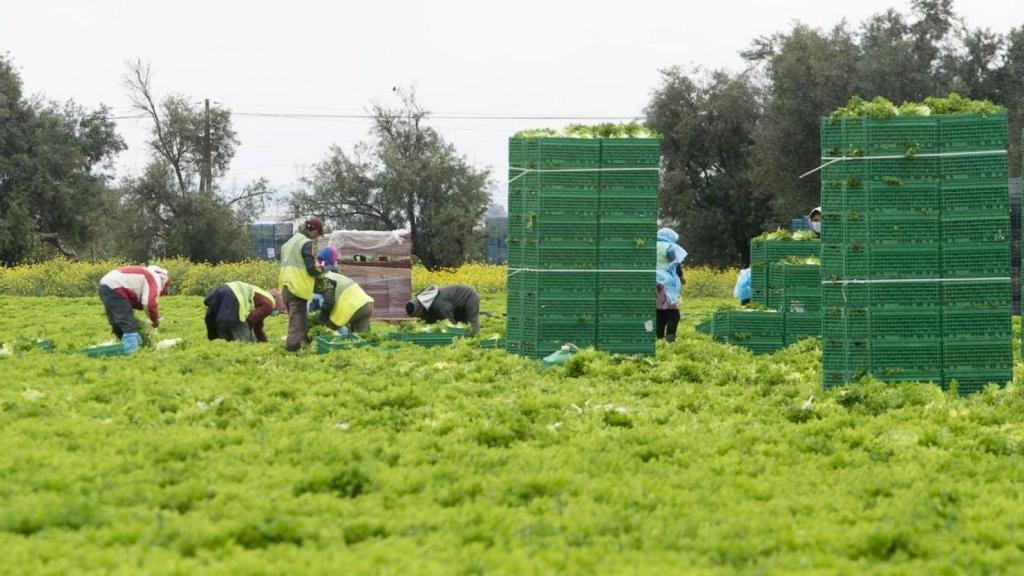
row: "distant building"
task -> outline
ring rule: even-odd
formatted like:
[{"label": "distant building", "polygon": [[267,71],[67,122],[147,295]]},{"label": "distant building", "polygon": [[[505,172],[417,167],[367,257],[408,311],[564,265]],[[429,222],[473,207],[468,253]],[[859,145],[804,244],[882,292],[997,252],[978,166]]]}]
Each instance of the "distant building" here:
[{"label": "distant building", "polygon": [[485,257],[487,262],[491,264],[503,264],[507,262],[508,247],[507,242],[508,219],[507,212],[503,206],[496,204],[491,204],[485,214],[485,230],[486,236]]},{"label": "distant building", "polygon": [[294,224],[290,222],[257,222],[249,225],[250,248],[253,256],[259,260],[275,260],[279,259],[282,245],[294,235]]}]

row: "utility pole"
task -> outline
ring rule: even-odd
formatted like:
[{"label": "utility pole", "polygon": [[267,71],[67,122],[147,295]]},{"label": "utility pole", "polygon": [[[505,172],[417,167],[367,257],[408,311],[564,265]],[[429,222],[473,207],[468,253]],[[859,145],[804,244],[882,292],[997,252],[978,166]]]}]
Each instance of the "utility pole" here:
[{"label": "utility pole", "polygon": [[212,189],[211,144],[210,109],[210,103],[209,99],[205,99],[205,106],[204,123],[205,127],[204,136],[203,163],[203,168],[200,188],[202,192],[210,192]]}]

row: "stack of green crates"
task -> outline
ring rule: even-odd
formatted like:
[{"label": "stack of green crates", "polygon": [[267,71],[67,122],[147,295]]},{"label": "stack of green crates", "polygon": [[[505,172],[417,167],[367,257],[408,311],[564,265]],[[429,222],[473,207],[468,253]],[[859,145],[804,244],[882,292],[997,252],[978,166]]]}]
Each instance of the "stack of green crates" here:
[{"label": "stack of green crates", "polygon": [[712,335],[716,341],[743,347],[756,354],[766,354],[775,352],[785,346],[785,326],[784,315],[776,311],[730,310],[720,310],[713,314],[711,327]]},{"label": "stack of green crates", "polygon": [[771,307],[769,300],[771,266],[775,263],[790,257],[818,257],[821,247],[821,242],[815,239],[799,240],[770,240],[755,238],[750,241],[750,260],[752,301],[758,304]]},{"label": "stack of green crates", "polygon": [[955,380],[961,392],[977,391],[989,383],[1005,384],[1012,377],[1010,249],[1006,114],[946,115],[879,120],[864,118],[821,120],[823,158],[848,157],[822,169],[823,362],[825,387],[837,386],[869,374],[886,381],[932,381],[946,388]]},{"label": "stack of green crates", "polygon": [[509,142],[508,297],[506,350],[530,357],[545,357],[567,343],[618,353],[654,354],[656,222],[660,139],[645,138],[597,139],[551,137],[511,138]]},{"label": "stack of green crates", "polygon": [[784,335],[784,343],[788,345],[802,339],[821,336],[821,265],[813,263],[792,263],[784,260],[771,265],[769,297],[769,306],[783,313],[785,326]]}]

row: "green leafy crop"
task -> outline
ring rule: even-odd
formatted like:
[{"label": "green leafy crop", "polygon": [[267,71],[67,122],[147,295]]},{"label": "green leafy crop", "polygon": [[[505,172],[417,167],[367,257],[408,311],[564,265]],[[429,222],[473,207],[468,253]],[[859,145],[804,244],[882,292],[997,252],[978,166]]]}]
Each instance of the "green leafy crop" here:
[{"label": "green leafy crop", "polygon": [[568,125],[560,131],[548,128],[523,130],[516,133],[515,138],[556,137],[568,137],[589,139],[596,138],[657,138],[658,134],[634,121],[627,123],[605,123],[593,125],[573,124]]},{"label": "green leafy crop", "polygon": [[[131,357],[89,359],[76,351],[110,336],[99,298],[0,297],[0,341],[53,339],[56,352],[29,347],[0,358],[0,572],[15,574],[678,574],[1014,574],[1024,562],[1016,519],[1024,513],[1019,479],[1024,472],[1024,398],[1016,365],[1017,385],[962,398],[925,384],[886,385],[870,380],[835,391],[821,391],[821,344],[812,338],[760,358],[696,332],[693,326],[733,299],[689,297],[684,291],[679,341],[659,344],[656,358],[619,357],[584,349],[563,366],[542,371],[539,362],[481,348],[473,339],[429,350],[406,344],[331,352],[284,352],[285,317],[268,319],[269,344],[206,342],[201,296],[162,298],[159,338],[185,338],[188,347],[142,350]],[[487,294],[482,334],[503,334],[504,294]],[[374,334],[394,330],[374,322]]]},{"label": "green leafy crop", "polygon": [[964,114],[976,114],[983,115],[1006,111],[1005,107],[993,103],[987,100],[975,100],[964,98],[956,93],[951,93],[947,96],[942,98],[930,97],[919,103],[905,102],[898,107],[888,100],[880,96],[876,97],[870,101],[866,101],[857,96],[852,97],[846,105],[837,109],[829,117],[833,119],[846,118],[871,118],[877,120],[883,120],[903,116],[918,116]]}]

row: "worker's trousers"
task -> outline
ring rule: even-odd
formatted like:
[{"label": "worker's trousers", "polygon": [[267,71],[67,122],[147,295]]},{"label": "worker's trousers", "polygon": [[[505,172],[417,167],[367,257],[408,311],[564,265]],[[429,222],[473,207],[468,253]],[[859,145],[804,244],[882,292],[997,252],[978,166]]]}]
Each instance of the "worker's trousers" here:
[{"label": "worker's trousers", "polygon": [[238,321],[227,323],[217,323],[218,338],[228,341],[233,341],[249,343],[256,342],[256,339],[252,331],[246,323]]},{"label": "worker's trousers", "polygon": [[[374,304],[372,302],[365,304],[354,312],[347,325],[351,332],[356,333],[361,333],[367,331],[370,327]],[[342,328],[327,320],[326,325],[333,330],[337,330]]]},{"label": "worker's trousers", "polygon": [[308,301],[300,298],[292,294],[286,286],[283,290],[283,297],[287,308],[288,322],[288,330],[285,345],[286,350],[294,352],[299,350],[303,344],[307,342],[308,320]]},{"label": "worker's trousers", "polygon": [[133,313],[131,303],[119,294],[109,287],[105,285],[100,285],[99,290],[99,295],[104,307],[111,329],[118,339],[122,338],[125,333],[138,333],[138,326]]}]

